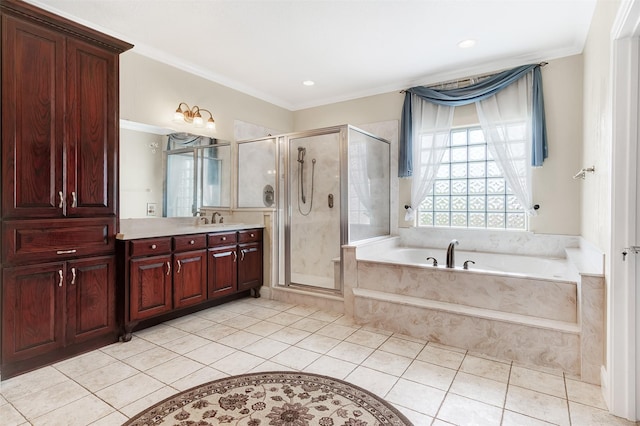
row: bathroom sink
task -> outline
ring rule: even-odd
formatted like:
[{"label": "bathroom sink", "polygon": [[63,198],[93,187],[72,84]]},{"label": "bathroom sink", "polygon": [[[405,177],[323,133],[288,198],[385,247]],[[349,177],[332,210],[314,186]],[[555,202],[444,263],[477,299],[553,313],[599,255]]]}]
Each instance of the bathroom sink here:
[{"label": "bathroom sink", "polygon": [[199,223],[198,226],[203,227],[209,227],[207,228],[214,227],[230,227],[243,225],[243,223],[208,223],[210,224]]}]

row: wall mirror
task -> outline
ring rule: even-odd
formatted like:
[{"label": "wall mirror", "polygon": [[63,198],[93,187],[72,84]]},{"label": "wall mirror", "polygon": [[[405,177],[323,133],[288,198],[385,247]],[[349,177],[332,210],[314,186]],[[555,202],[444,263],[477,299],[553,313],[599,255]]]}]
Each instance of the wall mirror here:
[{"label": "wall mirror", "polygon": [[276,138],[272,137],[238,142],[238,163],[237,167],[238,173],[238,192],[237,197],[238,203],[238,207],[249,208],[257,208],[274,207],[276,182]]},{"label": "wall mirror", "polygon": [[184,133],[176,133],[171,130],[120,120],[120,218],[176,217],[193,216],[202,207],[228,208],[230,204],[231,180],[231,149],[230,142],[208,137]]}]

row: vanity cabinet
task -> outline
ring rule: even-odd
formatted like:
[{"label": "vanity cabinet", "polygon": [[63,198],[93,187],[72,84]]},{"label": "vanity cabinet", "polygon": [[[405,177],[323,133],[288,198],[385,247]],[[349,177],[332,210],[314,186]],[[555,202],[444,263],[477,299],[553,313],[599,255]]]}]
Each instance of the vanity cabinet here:
[{"label": "vanity cabinet", "polygon": [[0,102],[2,128],[0,138],[2,193],[0,197],[2,242],[0,285],[2,298],[0,368],[3,379],[116,341],[119,330],[116,313],[115,235],[117,231],[117,189],[119,114],[119,54],[130,49],[131,45],[19,0],[1,0],[0,19],[2,28]]},{"label": "vanity cabinet", "polygon": [[208,253],[208,298],[214,298],[235,293],[237,289],[238,263],[237,244],[237,232],[230,233],[212,234],[208,235],[209,246]]},{"label": "vanity cabinet", "polygon": [[249,292],[258,297],[263,275],[262,253],[262,229],[245,230],[139,239],[117,241],[118,261],[118,281],[121,285],[120,292],[123,303],[120,309],[123,335],[123,341],[129,341],[134,328],[153,325],[162,321],[212,306]]},{"label": "vanity cabinet", "polygon": [[131,321],[137,321],[167,312],[172,309],[172,286],[171,265],[172,261],[171,250],[171,237],[156,239],[147,239],[129,242],[131,257],[129,261],[130,268],[129,287],[129,295],[130,299],[129,312]]},{"label": "vanity cabinet", "polygon": [[115,341],[118,333],[115,311],[115,256],[102,256],[59,262],[3,268],[2,329],[2,348],[3,374],[21,370],[35,363],[57,359],[57,352],[73,346],[98,339],[105,342]]},{"label": "vanity cabinet", "polygon": [[116,214],[116,176],[118,117],[118,51],[127,49],[131,45],[107,46],[94,44],[45,25],[3,13],[2,20],[3,31],[2,128],[3,182],[2,205],[4,218],[50,218]]},{"label": "vanity cabinet", "polygon": [[259,290],[262,285],[263,273],[263,260],[262,233],[262,229],[250,230],[238,232],[239,244],[238,248],[239,252],[238,279],[238,291],[251,290],[255,297],[259,297]]},{"label": "vanity cabinet", "polygon": [[201,303],[207,301],[207,262],[206,235],[201,235],[174,237],[174,253],[173,294],[174,308],[181,308]]}]

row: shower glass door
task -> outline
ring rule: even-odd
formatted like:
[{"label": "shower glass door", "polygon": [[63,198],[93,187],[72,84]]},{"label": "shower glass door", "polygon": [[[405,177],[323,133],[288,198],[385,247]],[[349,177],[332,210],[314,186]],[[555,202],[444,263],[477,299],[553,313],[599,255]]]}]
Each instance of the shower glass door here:
[{"label": "shower glass door", "polygon": [[285,138],[287,153],[285,160],[286,175],[284,187],[287,208],[284,209],[285,219],[285,249],[283,265],[285,282],[280,284],[306,286],[329,290],[340,290],[339,261],[342,238],[340,182],[341,168],[341,140],[345,138],[345,133],[339,129],[335,129],[330,132],[320,133],[308,132]]}]

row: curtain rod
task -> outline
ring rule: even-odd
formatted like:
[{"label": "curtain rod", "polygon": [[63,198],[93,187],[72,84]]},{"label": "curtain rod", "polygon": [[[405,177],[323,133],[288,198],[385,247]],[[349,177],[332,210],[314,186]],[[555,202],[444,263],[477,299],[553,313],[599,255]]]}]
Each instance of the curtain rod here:
[{"label": "curtain rod", "polygon": [[[490,77],[494,75],[498,74],[503,71],[499,71],[495,72],[489,73],[466,78],[435,83],[424,87],[433,88],[439,86],[456,83],[470,83],[472,80],[477,79]],[[544,61],[537,64],[541,67],[545,66],[549,63]],[[405,93],[407,90],[402,90],[398,93]]]}]

